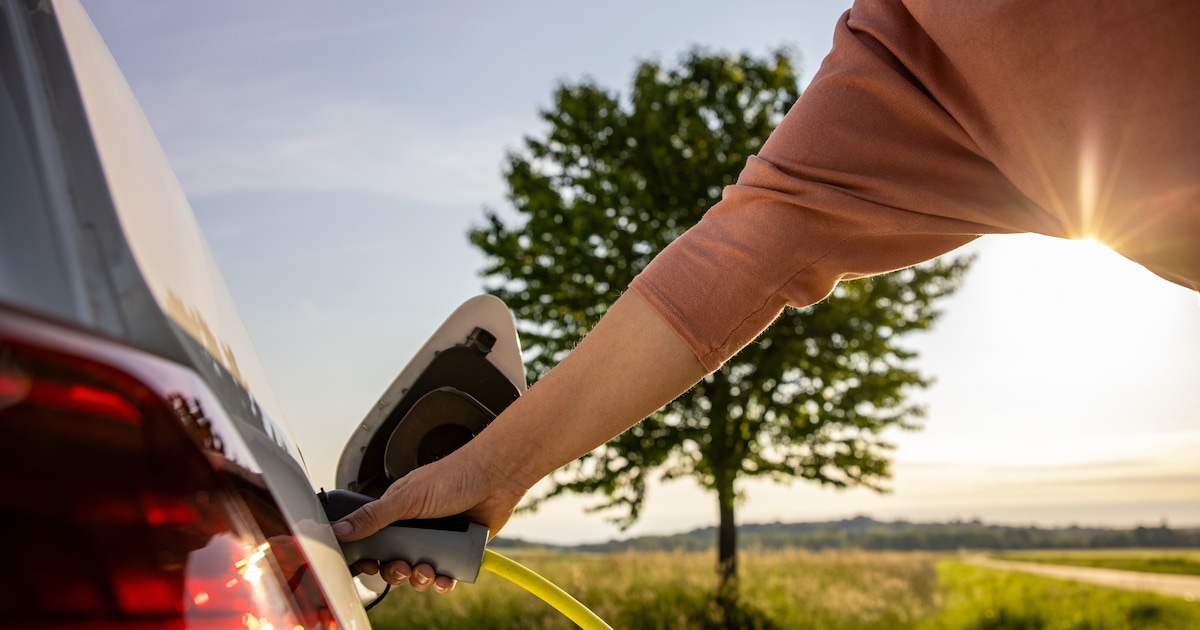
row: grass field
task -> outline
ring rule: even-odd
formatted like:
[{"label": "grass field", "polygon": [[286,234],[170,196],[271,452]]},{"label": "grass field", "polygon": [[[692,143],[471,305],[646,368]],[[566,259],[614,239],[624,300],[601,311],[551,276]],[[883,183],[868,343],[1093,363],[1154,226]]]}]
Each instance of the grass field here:
[{"label": "grass field", "polygon": [[[722,620],[712,596],[716,584],[713,553],[630,553],[606,555],[558,554],[510,554],[570,592],[616,628],[674,629],[707,628],[804,629],[1018,630],[1055,629],[1098,630],[1200,628],[1200,604],[1143,593],[1133,593],[965,565],[950,557],[932,554],[849,551],[817,552],[792,550],[742,553],[739,610],[734,620]],[[434,628],[547,629],[575,627],[546,604],[500,578],[484,573],[476,585],[463,584],[451,596],[412,593],[407,587],[396,590],[370,614],[374,628]]]},{"label": "grass field", "polygon": [[1200,576],[1200,550],[1160,550],[1138,549],[1117,549],[1115,550],[1067,550],[1019,551],[991,554],[994,558],[1007,560],[1136,571]]},{"label": "grass field", "polygon": [[1200,628],[1200,604],[1153,594],[1111,589],[1097,586],[975,567],[945,560],[939,567],[944,598],[942,611],[919,629],[1027,630],[1059,628],[1080,630],[1167,629]]}]

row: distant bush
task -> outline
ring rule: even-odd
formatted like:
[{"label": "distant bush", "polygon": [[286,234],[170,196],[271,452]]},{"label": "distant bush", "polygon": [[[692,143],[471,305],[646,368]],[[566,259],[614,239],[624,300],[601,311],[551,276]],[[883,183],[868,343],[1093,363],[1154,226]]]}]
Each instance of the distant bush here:
[{"label": "distant bush", "polygon": [[[739,546],[744,549],[770,549],[801,548],[813,550],[834,549],[852,549],[910,551],[955,551],[961,549],[1019,550],[1027,549],[1196,548],[1200,548],[1200,529],[1172,529],[1166,526],[1119,529],[1075,527],[1059,528],[1023,527],[985,524],[977,520],[942,523],[920,523],[905,521],[882,522],[864,516],[851,519],[830,522],[747,524],[738,527]],[[607,553],[622,551],[697,551],[714,549],[717,530],[708,527],[668,536],[647,536],[626,540],[566,547],[497,539],[492,545],[498,548],[519,548],[532,546],[536,548]]]}]

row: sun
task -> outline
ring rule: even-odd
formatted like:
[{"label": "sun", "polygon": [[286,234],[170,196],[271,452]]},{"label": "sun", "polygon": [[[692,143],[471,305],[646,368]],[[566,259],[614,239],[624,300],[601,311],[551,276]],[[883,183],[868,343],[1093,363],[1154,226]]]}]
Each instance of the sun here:
[{"label": "sun", "polygon": [[1091,236],[1068,240],[1068,242],[1073,244],[1083,251],[1092,252],[1088,255],[1120,256],[1117,253],[1097,238]]},{"label": "sun", "polygon": [[1142,266],[1126,258],[1098,239],[1091,237],[1085,237],[1070,239],[1044,237],[1039,239],[1038,255],[1042,258],[1047,271],[1055,272],[1062,278],[1070,277],[1077,282],[1104,284],[1107,278],[1111,282],[1112,274],[1119,274],[1125,281],[1136,282],[1131,276],[1140,276],[1148,273]]}]

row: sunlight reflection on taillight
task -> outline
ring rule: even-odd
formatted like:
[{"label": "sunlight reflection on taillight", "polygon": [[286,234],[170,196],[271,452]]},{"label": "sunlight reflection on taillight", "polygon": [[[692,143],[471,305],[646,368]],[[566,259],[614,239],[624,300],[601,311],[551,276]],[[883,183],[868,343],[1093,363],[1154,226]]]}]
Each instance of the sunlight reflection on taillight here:
[{"label": "sunlight reflection on taillight", "polygon": [[200,621],[221,620],[233,621],[247,628],[289,628],[304,627],[294,614],[287,597],[280,597],[288,588],[271,565],[270,544],[245,545],[232,535],[224,534],[212,538],[205,547],[190,554],[184,578],[184,618]]}]

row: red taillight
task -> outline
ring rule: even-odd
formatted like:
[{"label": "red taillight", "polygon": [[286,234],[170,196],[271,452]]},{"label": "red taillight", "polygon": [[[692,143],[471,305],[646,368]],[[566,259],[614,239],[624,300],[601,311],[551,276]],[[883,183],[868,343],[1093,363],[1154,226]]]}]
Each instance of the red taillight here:
[{"label": "red taillight", "polygon": [[258,474],[245,466],[246,455],[224,452],[228,439],[214,433],[212,414],[224,413],[197,376],[183,368],[135,350],[0,311],[0,563],[0,625],[215,628],[331,628],[337,625],[291,532]]}]

